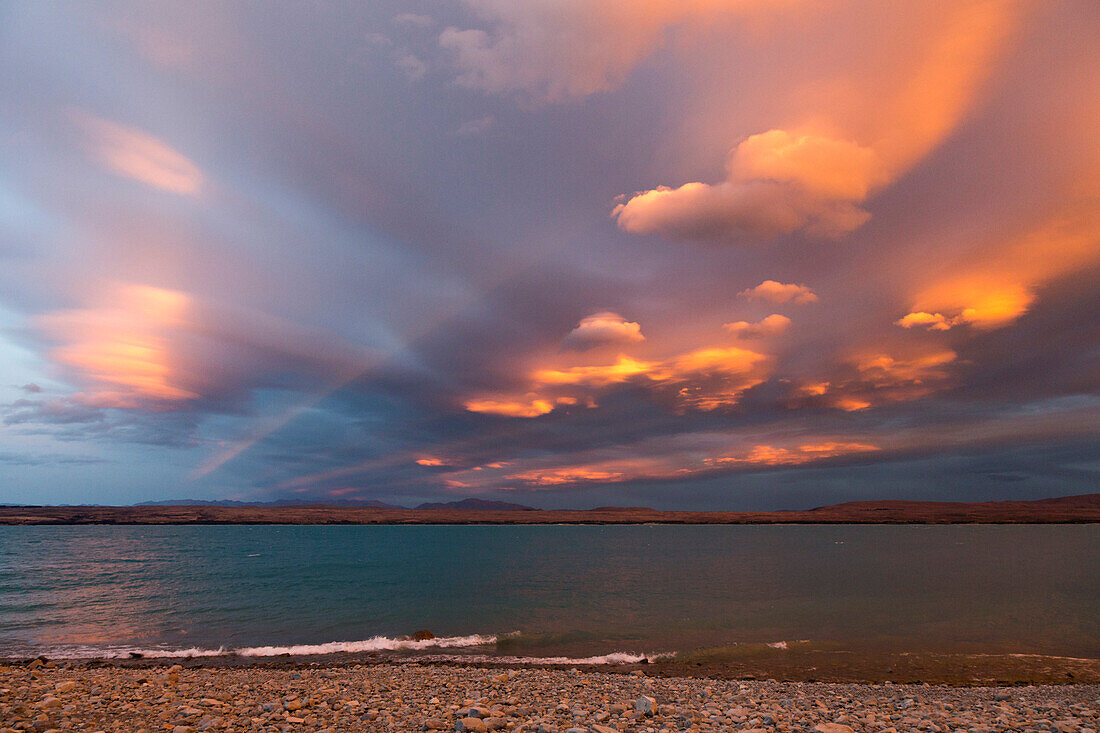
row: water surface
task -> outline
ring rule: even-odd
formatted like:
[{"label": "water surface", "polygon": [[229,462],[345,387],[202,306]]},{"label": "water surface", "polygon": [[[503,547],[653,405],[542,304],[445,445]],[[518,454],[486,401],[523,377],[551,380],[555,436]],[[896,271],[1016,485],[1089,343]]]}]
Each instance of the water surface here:
[{"label": "water surface", "polygon": [[0,527],[0,655],[82,655],[157,649],[220,649],[372,640],[375,647],[422,628],[457,640],[445,651],[551,656],[603,655],[613,651],[664,652],[737,643],[804,640],[901,649],[1038,653],[1100,657],[1100,528],[1093,525],[957,526],[714,526],[94,526]]}]

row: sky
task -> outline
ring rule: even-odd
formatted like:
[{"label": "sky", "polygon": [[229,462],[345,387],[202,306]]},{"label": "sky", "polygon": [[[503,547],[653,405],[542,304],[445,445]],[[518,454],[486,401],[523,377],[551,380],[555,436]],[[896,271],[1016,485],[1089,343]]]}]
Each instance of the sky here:
[{"label": "sky", "polygon": [[108,1],[0,4],[0,503],[129,503],[160,499],[379,500],[407,505],[472,496],[556,509],[613,505],[700,509],[784,509],[868,499],[995,500],[1092,493],[1100,474],[1100,3],[999,0],[525,0],[227,3]]}]

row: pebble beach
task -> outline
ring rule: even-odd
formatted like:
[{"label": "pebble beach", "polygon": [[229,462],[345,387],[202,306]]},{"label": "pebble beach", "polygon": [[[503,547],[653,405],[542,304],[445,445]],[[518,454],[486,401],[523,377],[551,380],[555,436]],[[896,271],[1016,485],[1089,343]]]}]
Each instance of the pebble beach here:
[{"label": "pebble beach", "polygon": [[992,733],[996,731],[1049,731],[1053,733],[1095,733],[1100,722],[1100,685],[990,687],[742,681],[648,676],[638,671],[627,674],[570,669],[494,669],[409,663],[275,669],[261,666],[228,667],[165,665],[144,668],[35,660],[29,664],[0,665],[0,731],[114,731],[192,733],[199,731],[513,731],[517,733],[588,733],[684,731],[804,731],[818,733]]}]

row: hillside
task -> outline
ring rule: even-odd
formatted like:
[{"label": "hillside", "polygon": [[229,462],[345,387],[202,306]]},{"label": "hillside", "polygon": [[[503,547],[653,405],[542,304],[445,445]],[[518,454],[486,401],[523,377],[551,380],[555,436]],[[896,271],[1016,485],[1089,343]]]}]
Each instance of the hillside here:
[{"label": "hillside", "polygon": [[1040,500],[981,502],[861,501],[796,511],[751,512],[702,512],[606,507],[589,510],[499,510],[448,508],[400,509],[316,505],[268,507],[250,506],[142,506],[0,507],[0,524],[15,525],[44,524],[517,524],[623,524],[652,523],[673,524],[882,523],[943,524],[986,523],[1100,523],[1100,493]]}]

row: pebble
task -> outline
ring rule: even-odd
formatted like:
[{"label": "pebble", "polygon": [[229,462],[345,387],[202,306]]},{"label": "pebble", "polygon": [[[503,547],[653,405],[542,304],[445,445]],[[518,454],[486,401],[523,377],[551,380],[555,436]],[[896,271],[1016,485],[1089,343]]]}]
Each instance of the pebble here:
[{"label": "pebble", "polygon": [[484,733],[487,729],[486,723],[479,718],[475,717],[466,717],[458,720],[454,729],[461,732],[470,731],[473,733]]},{"label": "pebble", "polygon": [[38,665],[0,665],[0,733],[58,730],[163,733],[247,731],[452,731],[526,733],[795,733],[1003,733],[1096,733],[1100,728],[1100,685],[1026,686],[1008,688],[739,681],[654,677],[545,668],[511,670],[408,663],[286,668],[263,665],[223,667]]}]

